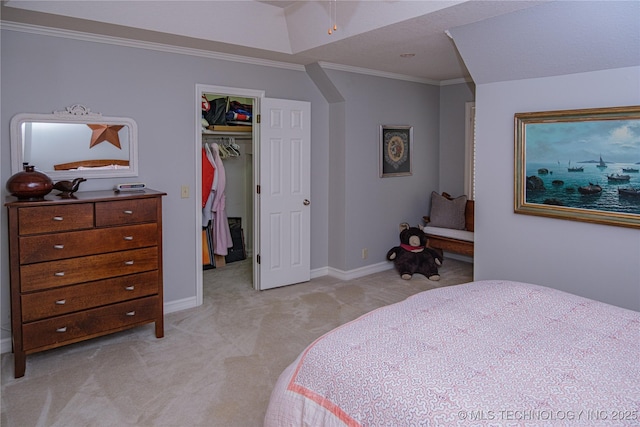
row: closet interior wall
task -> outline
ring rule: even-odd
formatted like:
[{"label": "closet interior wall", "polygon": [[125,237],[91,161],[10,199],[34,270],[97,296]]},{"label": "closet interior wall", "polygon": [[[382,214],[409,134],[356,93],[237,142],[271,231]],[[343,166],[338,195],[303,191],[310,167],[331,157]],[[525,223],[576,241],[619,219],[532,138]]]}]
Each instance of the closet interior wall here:
[{"label": "closet interior wall", "polygon": [[[244,242],[247,258],[251,258],[253,250],[253,132],[250,121],[246,123],[229,123],[219,126],[211,126],[203,119],[202,134],[202,144],[208,144],[215,143],[224,150],[228,150],[230,154],[221,156],[225,171],[226,181],[225,189],[226,213],[228,218],[240,218],[244,237]],[[213,108],[214,100],[222,98],[228,99],[228,105],[235,101],[241,104],[253,106],[253,99],[226,95],[205,93],[204,96]],[[203,251],[206,249],[203,241]],[[215,267],[220,268],[220,262]],[[233,128],[239,128],[238,132]]]}]

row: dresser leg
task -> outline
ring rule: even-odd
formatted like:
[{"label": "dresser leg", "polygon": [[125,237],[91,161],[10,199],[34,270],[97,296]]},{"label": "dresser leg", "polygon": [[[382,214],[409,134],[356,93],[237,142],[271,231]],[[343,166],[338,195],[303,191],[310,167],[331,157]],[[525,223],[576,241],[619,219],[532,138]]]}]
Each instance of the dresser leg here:
[{"label": "dresser leg", "polygon": [[19,378],[24,376],[26,368],[26,354],[23,352],[19,352],[15,351],[14,354],[14,374],[15,378]]},{"label": "dresser leg", "polygon": [[160,338],[164,337],[164,332],[163,319],[161,316],[161,318],[155,321],[155,332],[156,338]]}]

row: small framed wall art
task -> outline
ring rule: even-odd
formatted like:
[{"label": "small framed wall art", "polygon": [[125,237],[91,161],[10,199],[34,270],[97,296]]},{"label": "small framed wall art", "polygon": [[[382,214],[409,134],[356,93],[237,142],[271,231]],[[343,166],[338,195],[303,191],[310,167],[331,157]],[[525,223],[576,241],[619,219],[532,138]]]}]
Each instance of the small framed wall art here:
[{"label": "small framed wall art", "polygon": [[380,160],[379,167],[380,177],[406,176],[412,174],[412,158],[413,126],[380,125]]}]

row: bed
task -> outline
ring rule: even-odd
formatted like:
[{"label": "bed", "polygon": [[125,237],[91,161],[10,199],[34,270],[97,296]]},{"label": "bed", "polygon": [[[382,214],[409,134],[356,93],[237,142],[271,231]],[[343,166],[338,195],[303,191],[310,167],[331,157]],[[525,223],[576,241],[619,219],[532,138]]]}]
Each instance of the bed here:
[{"label": "bed", "polygon": [[584,298],[542,286],[509,281],[479,281],[421,292],[401,302],[375,310],[318,338],[281,374],[273,391],[265,417],[265,427],[284,426],[480,426],[615,425],[640,425],[640,313]]}]

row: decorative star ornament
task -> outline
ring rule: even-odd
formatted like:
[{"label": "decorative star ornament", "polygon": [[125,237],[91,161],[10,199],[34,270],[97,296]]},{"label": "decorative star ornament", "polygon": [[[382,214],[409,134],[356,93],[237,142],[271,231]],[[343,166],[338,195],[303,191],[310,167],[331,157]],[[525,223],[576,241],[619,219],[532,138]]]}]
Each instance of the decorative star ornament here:
[{"label": "decorative star ornament", "polygon": [[93,131],[91,139],[90,148],[91,148],[100,143],[106,141],[112,144],[117,148],[121,149],[121,147],[118,133],[125,125],[117,125],[95,124],[87,124]]}]

